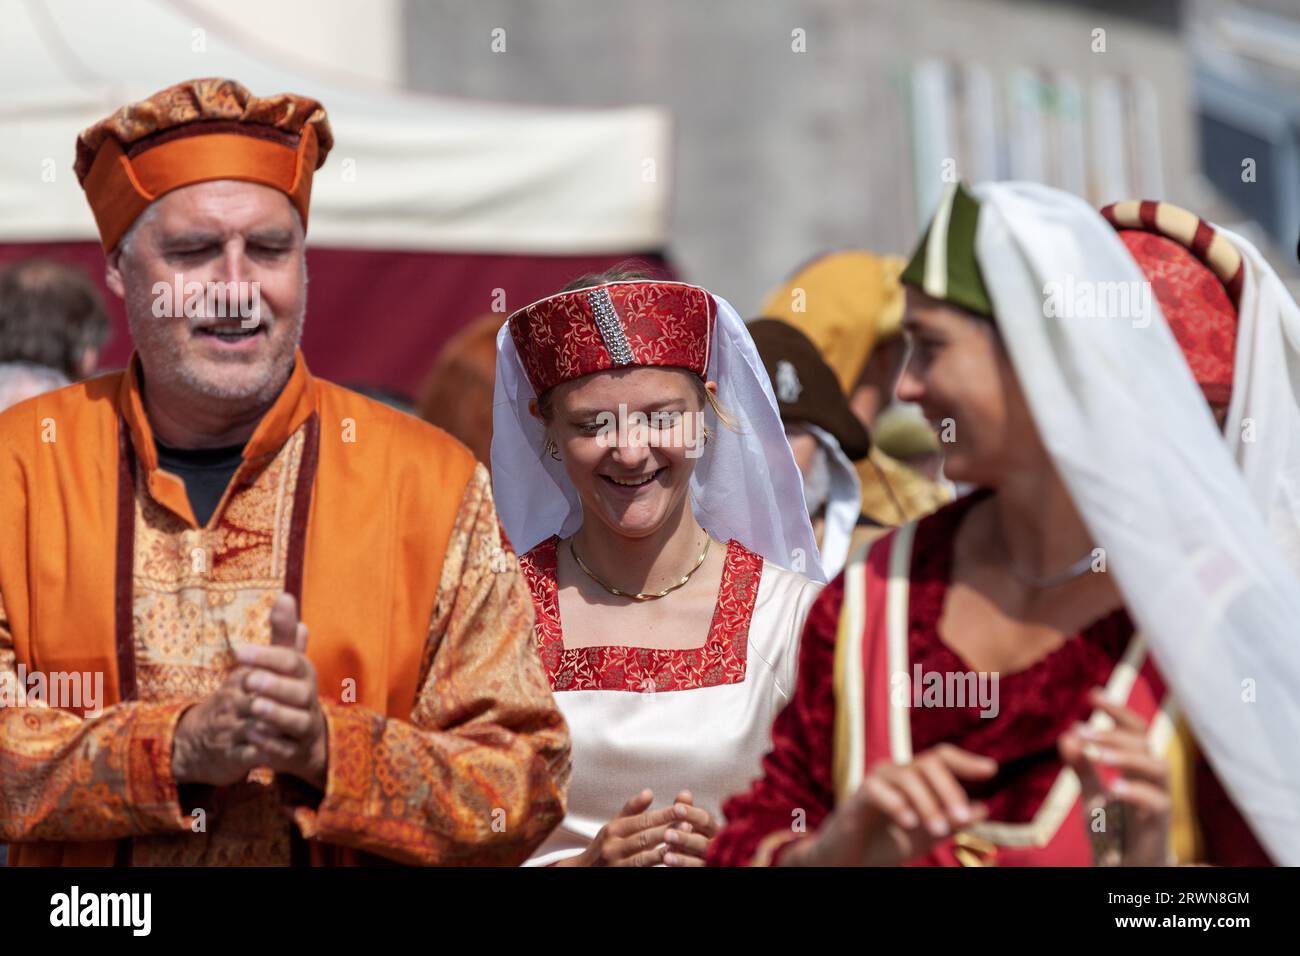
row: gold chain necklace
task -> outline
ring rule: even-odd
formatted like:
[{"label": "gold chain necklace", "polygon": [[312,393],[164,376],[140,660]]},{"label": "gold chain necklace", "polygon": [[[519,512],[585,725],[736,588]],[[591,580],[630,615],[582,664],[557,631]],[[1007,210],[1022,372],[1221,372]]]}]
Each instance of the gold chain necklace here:
[{"label": "gold chain necklace", "polygon": [[651,593],[632,593],[626,592],[606,582],[588,567],[577,554],[571,538],[569,542],[570,553],[582,571],[608,592],[614,595],[638,601],[647,601],[661,598],[685,585],[702,565],[707,555],[711,538],[706,534],[704,546],[693,567],[675,583],[657,592]]}]

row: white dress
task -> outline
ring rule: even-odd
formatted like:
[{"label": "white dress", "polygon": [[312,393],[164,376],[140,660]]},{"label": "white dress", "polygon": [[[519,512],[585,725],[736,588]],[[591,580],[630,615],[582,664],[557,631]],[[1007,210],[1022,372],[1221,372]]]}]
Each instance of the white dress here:
[{"label": "white dress", "polygon": [[526,865],[546,865],[581,852],[630,797],[647,787],[654,791],[653,807],[665,806],[682,788],[691,790],[695,803],[720,820],[720,805],[731,795],[746,790],[760,772],[760,759],[771,748],[770,726],[794,690],[800,634],[809,608],[823,585],[767,562],[735,541],[729,542],[710,634],[702,648],[658,649],[611,646],[564,649],[559,615],[555,538],[548,539],[520,558],[537,610],[536,641],[572,738],[572,774],[566,817]]}]

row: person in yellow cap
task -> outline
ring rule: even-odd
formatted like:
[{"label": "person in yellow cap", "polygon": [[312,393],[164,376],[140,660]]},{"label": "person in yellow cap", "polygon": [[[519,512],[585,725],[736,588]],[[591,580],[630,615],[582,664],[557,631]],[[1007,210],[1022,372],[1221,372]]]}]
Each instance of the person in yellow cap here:
[{"label": "person in yellow cap", "polygon": [[526,858],[563,816],[570,740],[531,639],[534,617],[529,590],[498,520],[485,467],[447,433],[311,375],[299,347],[306,306],[305,235],[312,177],[333,144],[326,112],[316,100],[288,94],[261,99],[228,78],[187,81],[119,110],[78,138],[76,169],[104,241],[109,286],[124,299],[135,350],[128,368],[31,399],[0,414],[0,785],[0,833],[17,865],[356,864],[384,858],[405,863],[517,864]]},{"label": "person in yellow cap", "polygon": [[[816,258],[768,296],[759,314],[790,323],[813,342],[824,361],[831,368],[855,416],[869,432],[889,402],[906,354],[901,324],[905,297],[899,277],[905,263],[900,257],[879,256],[863,251],[840,251]],[[894,526],[930,513],[950,499],[949,491],[898,461],[874,442],[868,455],[855,464],[862,488],[862,515],[880,525]]]},{"label": "person in yellow cap", "polygon": [[781,320],[759,318],[746,324],[772,385],[785,434],[802,476],[804,498],[817,540],[820,563],[828,581],[841,571],[849,555],[890,529],[861,514],[861,485],[854,463],[867,458],[872,446],[871,436],[852,411],[833,374],[811,341],[792,325]]}]

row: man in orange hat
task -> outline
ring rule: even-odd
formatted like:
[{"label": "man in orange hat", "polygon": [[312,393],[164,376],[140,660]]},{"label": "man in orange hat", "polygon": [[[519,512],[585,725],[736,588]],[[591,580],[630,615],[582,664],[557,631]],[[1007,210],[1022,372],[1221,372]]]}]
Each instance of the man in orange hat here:
[{"label": "man in orange hat", "polygon": [[530,594],[498,522],[485,468],[444,432],[312,376],[298,347],[307,302],[304,244],[312,177],[333,143],[322,105],[302,96],[255,97],[233,80],[185,82],[122,109],[79,136],[76,168],[104,241],[110,288],[123,297],[136,350],[127,369],[26,401],[0,419],[0,759],[0,838],[10,842],[12,864],[353,864],[379,856],[410,863],[519,863],[563,816],[569,740],[531,641],[533,615]]}]

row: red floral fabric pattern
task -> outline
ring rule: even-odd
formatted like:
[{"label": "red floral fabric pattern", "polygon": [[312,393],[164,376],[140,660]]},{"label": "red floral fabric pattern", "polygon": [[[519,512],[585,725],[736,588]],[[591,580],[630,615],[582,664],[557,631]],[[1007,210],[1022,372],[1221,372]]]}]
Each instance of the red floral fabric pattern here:
[{"label": "red floral fabric pattern", "polygon": [[1227,291],[1215,274],[1186,247],[1163,236],[1136,230],[1123,230],[1118,234],[1152,287],[1152,292],[1180,347],[1197,383],[1211,405],[1226,405],[1230,399],[1233,377],[1238,318]]},{"label": "red floral fabric pattern", "polygon": [[[607,289],[636,365],[684,368],[703,378],[707,369],[717,309],[710,292],[684,283],[638,281],[611,283],[597,288]],[[509,320],[511,334],[531,385],[539,396],[555,385],[592,373],[617,367],[596,324],[589,298],[592,288],[552,296],[514,313]]]},{"label": "red floral fabric pattern", "polygon": [[707,639],[702,647],[685,649],[659,649],[618,645],[564,648],[558,600],[556,537],[551,537],[520,558],[520,565],[532,593],[536,611],[535,640],[554,692],[596,690],[662,693],[738,683],[745,680],[749,629],[761,578],[763,559],[734,540],[729,541],[718,598]]}]

